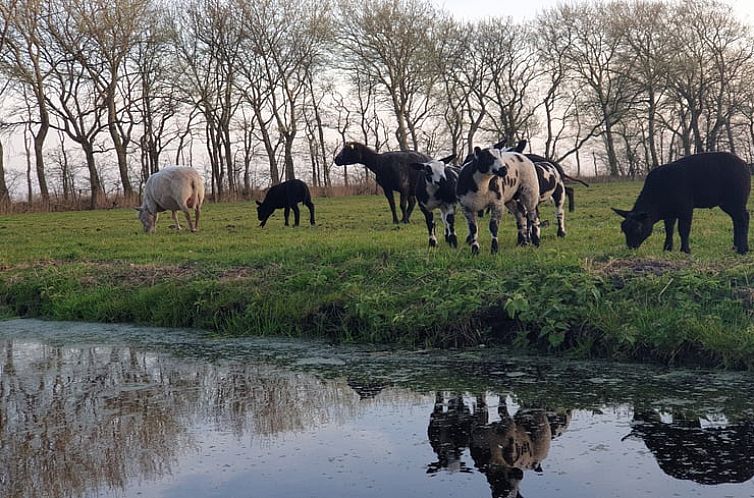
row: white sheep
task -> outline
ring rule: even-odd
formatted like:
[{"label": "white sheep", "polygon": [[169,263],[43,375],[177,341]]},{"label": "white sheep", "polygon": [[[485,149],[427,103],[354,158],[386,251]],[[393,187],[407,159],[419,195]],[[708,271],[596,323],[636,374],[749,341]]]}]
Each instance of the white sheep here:
[{"label": "white sheep", "polygon": [[[176,214],[177,211],[181,211],[185,214],[190,230],[195,233],[199,226],[200,212],[204,197],[204,181],[199,172],[190,167],[170,166],[150,175],[146,182],[143,201],[141,206],[136,208],[139,213],[138,217],[143,224],[145,232],[153,233],[155,230],[159,212],[171,210],[176,229],[181,230]],[[190,215],[190,209],[194,209],[195,219],[193,224]]]}]

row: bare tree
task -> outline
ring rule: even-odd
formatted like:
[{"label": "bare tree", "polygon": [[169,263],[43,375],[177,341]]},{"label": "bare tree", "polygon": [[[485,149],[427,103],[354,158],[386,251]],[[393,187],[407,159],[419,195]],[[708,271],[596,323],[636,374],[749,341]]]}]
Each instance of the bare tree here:
[{"label": "bare tree", "polygon": [[226,180],[228,189],[235,190],[233,171],[233,156],[230,124],[240,102],[235,89],[235,81],[238,76],[241,36],[237,12],[228,4],[220,0],[192,0],[191,2],[174,9],[175,29],[175,44],[180,76],[178,80],[182,96],[190,106],[198,110],[204,120],[207,150],[211,166],[211,185],[214,198],[223,198]]},{"label": "bare tree", "polygon": [[616,142],[613,132],[614,127],[633,104],[635,92],[628,77],[618,65],[618,59],[623,47],[623,35],[615,22],[615,4],[590,3],[572,5],[560,5],[547,14],[554,17],[553,22],[568,26],[571,36],[563,40],[564,46],[557,52],[562,54],[563,61],[582,87],[580,103],[584,110],[589,112],[601,129],[607,156],[609,174],[619,175],[618,159],[616,153]]},{"label": "bare tree", "polygon": [[341,0],[339,4],[340,11],[337,43],[340,48],[339,66],[348,71],[362,73],[379,84],[390,104],[396,126],[395,135],[401,150],[419,150],[418,127],[430,112],[429,96],[437,80],[437,73],[434,69],[431,54],[431,33],[436,27],[439,13],[429,2],[422,0]]},{"label": "bare tree", "polygon": [[50,126],[61,130],[83,149],[89,175],[90,191],[90,208],[95,209],[101,205],[105,195],[94,155],[105,150],[98,142],[99,134],[107,127],[106,116],[108,111],[102,95],[97,89],[84,68],[70,54],[70,47],[77,47],[85,35],[79,32],[65,9],[52,9],[43,18],[43,28],[49,37],[49,51],[51,58],[50,73],[46,79],[45,101],[50,111],[58,120]]},{"label": "bare tree", "polygon": [[242,10],[244,41],[249,48],[248,52],[258,59],[249,66],[255,71],[247,73],[250,79],[260,83],[265,90],[260,99],[252,99],[257,106],[264,105],[265,109],[260,109],[259,123],[264,123],[263,113],[273,116],[283,149],[283,167],[286,180],[295,178],[294,157],[294,144],[300,127],[304,103],[309,96],[310,81],[324,58],[326,42],[330,36],[330,10],[327,2],[283,0],[238,0]]},{"label": "bare tree", "polygon": [[142,179],[146,180],[149,175],[159,170],[161,155],[170,144],[178,139],[177,126],[170,126],[174,118],[180,111],[180,102],[177,95],[178,90],[174,82],[176,78],[175,51],[172,43],[173,35],[167,12],[155,9],[143,25],[139,41],[129,55],[129,68],[133,68],[133,73],[138,83],[139,98],[135,102],[135,108],[139,114],[143,130],[140,141],[140,146],[142,153]]},{"label": "bare tree", "polygon": [[[36,133],[32,132],[34,144],[36,173],[42,199],[45,204],[49,203],[49,191],[45,174],[44,155],[43,151],[46,138],[50,128],[50,118],[45,98],[45,76],[49,70],[49,60],[44,39],[44,34],[40,27],[41,18],[46,15],[50,4],[39,0],[13,0],[0,2],[0,14],[3,20],[3,29],[1,45],[9,76],[31,91],[36,101],[39,126]],[[5,198],[9,195],[2,179],[0,183],[0,198]]]}]

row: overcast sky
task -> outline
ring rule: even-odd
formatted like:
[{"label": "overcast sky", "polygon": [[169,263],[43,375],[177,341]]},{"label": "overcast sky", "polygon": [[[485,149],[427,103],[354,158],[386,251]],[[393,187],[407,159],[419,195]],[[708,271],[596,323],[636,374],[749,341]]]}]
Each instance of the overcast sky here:
[{"label": "overcast sky", "polygon": [[[575,3],[561,0],[530,0],[505,2],[500,0],[430,0],[435,4],[446,9],[456,17],[463,19],[475,19],[490,16],[509,15],[513,17],[518,17],[530,19],[534,18],[539,11],[556,5],[560,3]],[[726,0],[722,2],[731,5],[740,16],[741,20],[754,25],[754,0]]]}]

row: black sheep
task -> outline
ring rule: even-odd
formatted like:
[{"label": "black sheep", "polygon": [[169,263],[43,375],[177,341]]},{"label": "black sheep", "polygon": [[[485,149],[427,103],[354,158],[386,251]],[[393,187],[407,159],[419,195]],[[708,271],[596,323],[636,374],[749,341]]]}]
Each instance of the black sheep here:
[{"label": "black sheep", "polygon": [[355,164],[362,164],[375,173],[376,180],[382,189],[390,207],[394,223],[399,223],[396,211],[393,192],[399,192],[399,201],[402,214],[401,223],[408,223],[412,211],[416,203],[415,190],[419,175],[418,171],[410,167],[411,163],[431,161],[430,157],[420,153],[411,151],[400,151],[379,153],[360,143],[354,142],[345,143],[343,148],[334,159],[335,164],[340,166]]},{"label": "black sheep", "polygon": [[748,236],[749,214],[746,207],[751,187],[751,174],[747,164],[735,155],[725,152],[712,152],[688,156],[668,164],[657,167],[648,174],[643,187],[631,211],[612,209],[624,219],[621,225],[628,248],[637,248],[651,235],[654,224],[660,220],[664,221],[666,234],[664,250],[673,250],[673,230],[677,219],[682,251],[690,254],[689,237],[694,208],[710,208],[718,206],[731,217],[733,224],[733,242],[735,250],[740,254],[748,253]]},{"label": "black sheep", "polygon": [[299,226],[300,216],[300,212],[297,203],[303,203],[309,209],[310,215],[310,224],[315,225],[314,208],[308,186],[303,181],[296,179],[292,179],[281,183],[277,185],[272,186],[267,192],[263,202],[256,201],[258,217],[261,227],[265,226],[268,219],[276,209],[284,208],[285,226],[289,226],[289,214],[292,209],[294,213],[294,226]]}]

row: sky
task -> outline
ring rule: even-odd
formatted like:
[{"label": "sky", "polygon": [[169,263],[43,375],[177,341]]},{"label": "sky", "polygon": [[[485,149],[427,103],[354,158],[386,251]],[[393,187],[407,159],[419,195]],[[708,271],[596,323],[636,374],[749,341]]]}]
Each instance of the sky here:
[{"label": "sky", "polygon": [[[536,0],[516,1],[494,0],[430,0],[436,5],[444,8],[457,18],[469,20],[492,16],[509,15],[515,18],[533,19],[539,11],[555,6],[560,3],[574,3],[573,1],[553,0]],[[725,0],[721,3],[731,5],[742,21],[754,26],[754,2],[750,0]]]}]

